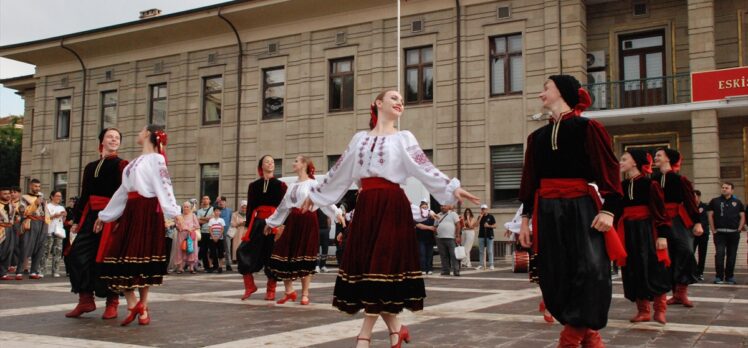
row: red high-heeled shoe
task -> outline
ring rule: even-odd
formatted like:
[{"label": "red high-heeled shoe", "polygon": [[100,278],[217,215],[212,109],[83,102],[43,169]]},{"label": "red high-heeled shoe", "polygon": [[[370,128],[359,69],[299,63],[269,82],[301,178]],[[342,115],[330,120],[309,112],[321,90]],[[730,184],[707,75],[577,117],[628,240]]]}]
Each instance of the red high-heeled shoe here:
[{"label": "red high-heeled shoe", "polygon": [[302,295],[302,298],[300,302],[301,305],[308,305],[310,304],[310,300],[308,296],[304,295]]},{"label": "red high-heeled shoe", "polygon": [[403,325],[401,325],[401,329],[397,332],[390,332],[390,335],[398,335],[398,339],[397,343],[391,346],[391,348],[401,348],[403,340],[404,341],[409,344],[410,340],[410,335],[407,326]]},{"label": "red high-heeled shoe", "polygon": [[548,312],[543,300],[542,299],[539,305],[539,310],[543,315],[544,320],[548,323],[553,323],[554,321],[554,319],[550,313]]},{"label": "red high-heeled shoe", "polygon": [[121,322],[121,326],[126,326],[132,322],[133,321],[134,321],[137,316],[142,313],[143,305],[140,301],[132,308],[128,308],[129,313],[127,317]]},{"label": "red high-heeled shoe", "polygon": [[371,344],[371,340],[370,336],[369,338],[357,336],[356,339],[356,346],[358,345],[358,341],[365,341],[369,342],[369,346]]},{"label": "red high-heeled shoe", "polygon": [[[147,307],[146,306],[142,306],[138,320],[139,325],[149,325],[149,324],[151,321],[151,317]],[[148,312],[148,316],[145,318],[143,318],[143,315],[146,313],[144,312]]]},{"label": "red high-heeled shoe", "polygon": [[276,304],[283,304],[289,300],[293,302],[297,299],[297,295],[296,291],[294,291],[290,293],[285,293],[284,297],[276,302],[278,303]]}]

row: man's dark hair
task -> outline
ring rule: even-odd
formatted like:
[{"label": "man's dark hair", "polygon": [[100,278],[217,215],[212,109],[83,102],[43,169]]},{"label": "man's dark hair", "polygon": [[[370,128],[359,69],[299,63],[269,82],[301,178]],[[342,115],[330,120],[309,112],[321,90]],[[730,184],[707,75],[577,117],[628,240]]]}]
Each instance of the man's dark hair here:
[{"label": "man's dark hair", "polygon": [[28,182],[31,184],[41,184],[41,183],[38,179],[34,178],[33,178]]},{"label": "man's dark hair", "polygon": [[732,189],[734,190],[734,184],[731,182],[725,181],[721,184],[724,185],[729,185],[731,188]]},{"label": "man's dark hair", "polygon": [[217,206],[213,208],[214,212],[217,211],[221,211],[222,209],[223,208]]},{"label": "man's dark hair", "polygon": [[220,196],[220,198],[222,201],[226,201],[227,200],[226,196]]},{"label": "man's dark hair", "polygon": [[701,197],[702,194],[700,190],[695,190],[693,191],[697,196]]}]

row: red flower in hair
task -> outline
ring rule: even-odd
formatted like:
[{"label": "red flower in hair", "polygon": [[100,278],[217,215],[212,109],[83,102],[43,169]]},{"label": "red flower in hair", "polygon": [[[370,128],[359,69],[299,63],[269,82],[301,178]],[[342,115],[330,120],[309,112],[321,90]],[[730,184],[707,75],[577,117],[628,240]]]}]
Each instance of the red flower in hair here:
[{"label": "red flower in hair", "polygon": [[306,170],[306,172],[309,177],[310,178],[314,179],[314,175],[316,171],[316,169],[313,163],[308,163]]},{"label": "red flower in hair", "polygon": [[168,137],[166,133],[162,130],[157,130],[153,133],[156,139],[156,145],[158,153],[160,153],[165,159],[168,165],[168,161],[165,152],[165,146],[167,145],[168,141]]},{"label": "red flower in hair", "polygon": [[376,104],[377,103],[372,103],[370,107],[370,121],[369,126],[370,124],[370,129],[373,129],[376,125],[378,121],[378,110]]}]

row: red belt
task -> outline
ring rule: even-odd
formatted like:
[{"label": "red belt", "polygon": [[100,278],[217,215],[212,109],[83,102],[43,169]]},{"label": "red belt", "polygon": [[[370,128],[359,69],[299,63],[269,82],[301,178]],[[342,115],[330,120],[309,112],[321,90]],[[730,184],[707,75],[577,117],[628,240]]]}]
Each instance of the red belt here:
[{"label": "red belt", "polygon": [[[623,211],[623,215],[619,218],[617,225],[617,230],[620,241],[625,247],[625,227],[624,225],[625,221],[637,221],[650,219],[651,214],[648,206],[642,205],[637,206],[625,207]],[[667,268],[671,263],[667,249],[656,249],[656,251],[658,262],[663,262]],[[654,241],[656,242],[658,235],[654,221],[652,221],[652,232]]]},{"label": "red belt", "polygon": [[668,216],[672,219],[676,217],[680,217],[685,227],[689,229],[694,225],[686,210],[682,203],[666,203],[665,205]]},{"label": "red belt", "polygon": [[[255,218],[266,219],[272,215],[276,211],[276,207],[268,206],[259,206],[252,211],[250,221],[247,230],[241,240],[247,242],[250,240],[251,229],[252,229]],[[273,228],[273,233],[277,232],[277,228]]]},{"label": "red belt", "polygon": [[397,184],[383,178],[377,177],[370,177],[368,178],[362,178],[361,181],[363,191],[374,189],[388,189],[399,188],[401,187]]},{"label": "red belt", "polygon": [[45,217],[43,216],[38,216],[28,215],[30,216],[26,216],[26,218],[31,220],[38,221],[44,221],[45,219]]},{"label": "red belt", "polygon": [[[535,194],[535,201],[532,220],[533,228],[533,252],[538,253],[539,228],[537,223],[539,198],[554,199],[571,199],[586,196],[590,196],[595,203],[598,210],[601,208],[602,204],[598,195],[594,188],[588,184],[586,180],[582,179],[541,179],[540,187]],[[624,266],[626,259],[626,252],[613,226],[610,231],[602,232],[605,240],[606,249],[609,259],[616,261],[619,266]]]}]

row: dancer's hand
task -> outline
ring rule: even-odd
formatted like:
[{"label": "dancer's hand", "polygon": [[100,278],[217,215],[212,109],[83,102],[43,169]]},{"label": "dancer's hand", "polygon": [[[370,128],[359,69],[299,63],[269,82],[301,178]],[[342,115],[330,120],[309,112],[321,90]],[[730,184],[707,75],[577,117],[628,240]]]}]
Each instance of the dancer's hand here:
[{"label": "dancer's hand", "polygon": [[277,241],[281,236],[284,230],[284,225],[280,226],[276,229],[277,231],[274,236],[274,241]]},{"label": "dancer's hand", "polygon": [[591,227],[601,232],[607,232],[612,228],[613,224],[613,216],[602,212],[597,214],[592,223]]},{"label": "dancer's hand", "polygon": [[665,238],[659,237],[661,238],[657,238],[656,243],[656,249],[658,250],[662,250],[667,249],[667,239]]},{"label": "dancer's hand", "polygon": [[693,232],[694,236],[698,236],[696,237],[703,235],[704,232],[703,227],[701,224],[702,223],[696,223],[693,227]]},{"label": "dancer's hand", "polygon": [[102,231],[104,223],[99,219],[97,219],[94,224],[93,232],[96,233],[98,233]]},{"label": "dancer's hand", "polygon": [[267,236],[272,233],[272,229],[271,227],[266,225],[264,228],[263,233],[266,237]]},{"label": "dancer's hand", "polygon": [[308,212],[309,211],[313,208],[313,204],[314,204],[310,198],[308,196],[304,201],[301,207],[301,212],[304,213]]},{"label": "dancer's hand", "polygon": [[465,200],[467,200],[477,205],[480,204],[480,199],[467,191],[461,188],[457,188],[454,192],[454,196],[456,197],[460,204]]},{"label": "dancer's hand", "polygon": [[522,217],[520,227],[519,240],[521,245],[526,248],[530,248],[532,246],[532,242],[531,235],[529,227],[529,219],[526,217]]}]

